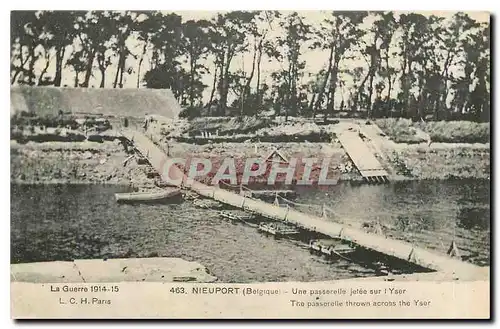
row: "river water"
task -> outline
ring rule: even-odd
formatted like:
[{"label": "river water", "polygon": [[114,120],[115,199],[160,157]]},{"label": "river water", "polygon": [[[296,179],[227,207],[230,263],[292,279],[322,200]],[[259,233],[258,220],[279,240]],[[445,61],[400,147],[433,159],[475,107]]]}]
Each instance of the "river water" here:
[{"label": "river water", "polygon": [[445,254],[454,240],[463,259],[480,266],[490,265],[490,182],[486,180],[452,180],[448,181],[427,181],[395,182],[386,185],[342,184],[331,186],[326,190],[321,190],[302,187],[298,200],[301,204],[313,204],[317,207],[300,205],[295,207],[299,210],[320,215],[322,205],[324,204],[332,210],[327,212],[327,219],[360,228],[364,222],[377,222],[387,229],[386,236],[402,240]]},{"label": "river water", "polygon": [[[315,281],[376,275],[374,271],[344,260],[328,260],[312,254],[301,245],[291,240],[276,240],[258,233],[256,229],[241,223],[233,224],[220,218],[216,211],[195,208],[191,202],[161,205],[122,205],[115,202],[114,193],[128,191],[126,187],[114,186],[82,185],[11,185],[11,263],[92,258],[147,257],[155,256],[176,257],[198,262],[207,267],[211,273],[224,282],[299,281]],[[301,189],[295,202],[318,205],[302,210],[316,212],[324,202],[336,211],[326,219],[340,221],[353,226],[378,218],[383,225],[390,226],[389,235],[444,252],[452,240],[456,241],[463,258],[479,265],[489,265],[490,218],[489,213],[489,181],[450,182],[408,182],[377,186],[341,184],[326,191]]]}]

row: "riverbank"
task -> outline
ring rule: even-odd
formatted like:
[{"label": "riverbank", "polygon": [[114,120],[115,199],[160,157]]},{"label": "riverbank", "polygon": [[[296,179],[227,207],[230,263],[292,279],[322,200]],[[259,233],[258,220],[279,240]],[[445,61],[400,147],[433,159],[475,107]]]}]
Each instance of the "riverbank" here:
[{"label": "riverbank", "polygon": [[41,143],[29,142],[25,144],[20,144],[15,141],[11,141],[11,182],[21,184],[100,184],[125,185],[138,188],[152,186],[153,182],[148,178],[144,168],[133,159],[124,163],[131,155],[127,153],[119,140],[105,142],[45,142]]},{"label": "riverbank", "polygon": [[428,122],[420,121],[414,122],[408,119],[385,118],[387,119],[376,119],[375,122],[390,139],[397,143],[402,143],[417,144],[429,141],[447,143],[490,143],[490,123],[480,123],[468,121],[432,121]]},{"label": "riverbank", "polygon": [[[130,154],[126,152],[119,139],[112,141],[100,142],[30,142],[23,144],[11,141],[11,182],[34,184],[61,183],[90,184],[117,184],[140,188],[154,186],[153,179],[148,177],[148,166],[138,164],[135,159],[130,160]],[[394,144],[394,148],[384,150],[386,157],[385,165],[391,169],[392,180],[448,179],[457,178],[490,179],[490,153],[489,144],[455,144],[437,143],[430,146],[426,144]],[[330,168],[337,169],[340,173],[339,179],[343,181],[361,181],[361,177],[338,142],[328,143],[224,143],[200,145],[174,142],[169,142],[170,156],[180,157],[224,158],[242,159],[253,157],[264,158],[273,150],[277,148],[286,157],[303,157],[330,158]]]},{"label": "riverbank", "polygon": [[[264,159],[277,149],[286,158],[329,158],[329,166],[336,179],[343,181],[363,181],[361,176],[340,143],[336,135],[347,129],[359,130],[360,136],[367,144],[375,147],[376,155],[392,180],[447,179],[490,179],[490,143],[443,143],[435,141],[429,145],[427,141],[404,143],[394,141],[375,125],[364,121],[336,120],[322,125],[306,119],[295,119],[285,122],[279,118],[272,120],[249,117],[241,118],[201,118],[192,121],[182,120],[170,120],[160,117],[152,117],[146,134],[173,157],[184,158],[208,158],[221,163],[224,158],[231,158],[242,163],[249,158]],[[154,187],[154,183],[147,165],[140,165],[125,146],[122,138],[117,131],[122,124],[118,118],[82,118],[67,116],[48,118],[25,115],[11,117],[11,181],[17,183],[39,184],[56,183],[97,184],[112,184],[127,185],[138,189]],[[485,124],[471,124],[456,122],[452,125],[459,128],[457,136],[469,136],[475,132],[471,127],[484,132]],[[382,128],[387,129],[387,122],[398,134],[409,129],[408,120],[387,121],[383,121]],[[443,123],[428,124],[434,134],[442,129]],[[139,129],[141,124],[137,119],[130,118],[128,123]]]},{"label": "riverbank", "polygon": [[391,162],[396,170],[406,178],[411,179],[435,179],[439,180],[448,179],[490,179],[490,148],[489,144],[464,144],[436,143],[429,146],[426,144],[396,144],[396,147],[390,155]]}]

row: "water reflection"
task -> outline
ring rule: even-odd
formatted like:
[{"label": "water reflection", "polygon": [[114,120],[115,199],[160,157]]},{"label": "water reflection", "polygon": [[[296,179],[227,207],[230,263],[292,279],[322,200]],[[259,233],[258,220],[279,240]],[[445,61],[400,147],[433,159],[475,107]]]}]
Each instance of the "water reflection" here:
[{"label": "water reflection", "polygon": [[459,209],[457,220],[457,225],[461,228],[468,230],[475,230],[486,231],[490,229],[490,215],[489,217],[490,210],[489,208],[475,207],[477,208],[468,207],[464,207]]},{"label": "water reflection", "polygon": [[[455,241],[465,258],[474,263],[482,265],[489,264],[490,244],[490,182],[483,180],[462,180],[458,181],[441,181],[397,182],[385,185],[359,185],[341,184],[330,187],[326,193],[302,187],[298,202],[316,204],[320,210],[323,203],[334,211],[328,213],[330,220],[361,228],[369,226],[365,223],[378,222],[388,231],[386,235],[445,253],[452,241]],[[315,213],[304,207],[297,207],[302,211]]]}]

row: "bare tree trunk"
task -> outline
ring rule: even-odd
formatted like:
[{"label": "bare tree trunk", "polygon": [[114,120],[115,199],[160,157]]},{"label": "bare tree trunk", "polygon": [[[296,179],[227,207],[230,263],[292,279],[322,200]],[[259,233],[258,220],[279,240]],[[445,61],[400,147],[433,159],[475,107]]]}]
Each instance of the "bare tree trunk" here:
[{"label": "bare tree trunk", "polygon": [[370,76],[370,69],[369,71],[357,89],[354,97],[353,98],[353,109],[358,110],[359,97],[363,90],[366,82]]},{"label": "bare tree trunk", "polygon": [[246,104],[245,103],[246,99],[248,99],[250,95],[250,88],[251,80],[252,82],[254,76],[256,63],[257,49],[258,48],[254,47],[254,51],[252,63],[252,67],[250,75],[244,87],[242,95],[242,107],[241,111],[242,111],[241,115],[243,115],[243,109]]},{"label": "bare tree trunk", "polygon": [[189,95],[190,107],[192,108],[194,105],[194,80],[195,74],[196,60],[193,55],[194,54],[190,54],[190,84]]},{"label": "bare tree trunk", "polygon": [[225,65],[223,83],[222,87],[223,92],[221,96],[221,97],[222,115],[226,115],[227,104],[227,100],[229,89],[229,72],[230,64],[232,60],[234,53],[228,47],[227,58]]},{"label": "bare tree trunk", "polygon": [[330,49],[330,53],[329,57],[328,66],[327,70],[325,74],[325,78],[319,91],[315,106],[314,107],[313,111],[314,115],[319,108],[323,99],[323,97],[328,80],[331,73],[333,63],[333,58],[335,46],[333,44]]},{"label": "bare tree trunk", "polygon": [[309,106],[308,106],[312,114],[312,118],[314,119],[316,115],[316,110],[314,108],[314,102],[317,94],[315,93],[313,93],[313,95],[309,104]]},{"label": "bare tree trunk", "polygon": [[325,123],[327,120],[328,113],[333,115],[335,96],[336,87],[337,83],[338,67],[340,59],[339,56],[335,56],[335,61],[332,70],[330,80],[330,89],[329,94],[330,94],[327,108],[327,112],[326,112],[324,117]]},{"label": "bare tree trunk", "polygon": [[411,87],[411,78],[413,74],[412,65],[411,61],[410,63],[409,61],[408,69],[408,73],[405,77],[405,96],[406,94],[405,100],[407,108],[407,111],[410,111],[410,107],[411,95],[410,91]]},{"label": "bare tree trunk", "polygon": [[448,52],[441,75],[442,91],[441,95],[436,100],[436,102],[434,110],[434,119],[438,121],[439,113],[439,109],[442,104],[446,107],[446,101],[448,94],[448,86],[447,86],[449,78],[449,74],[448,71],[451,63],[453,59],[454,55],[451,54],[451,51],[448,51]]},{"label": "bare tree trunk", "polygon": [[388,103],[391,97],[392,85],[392,77],[390,73],[389,72],[390,67],[389,66],[389,58],[388,54],[385,58],[387,72],[388,86],[388,93],[386,97],[386,103]]},{"label": "bare tree trunk", "polygon": [[28,49],[30,49],[30,59],[31,57],[29,64],[29,75],[28,84],[30,85],[34,85],[35,76],[34,67],[36,61],[35,52],[34,53],[35,48],[36,47],[32,46]]},{"label": "bare tree trunk", "polygon": [[[47,54],[46,56],[46,63],[40,75],[38,80],[37,85],[41,85],[42,84],[44,75],[47,73],[48,68],[50,64],[50,57],[47,57]],[[60,80],[59,82],[59,87],[60,85]],[[55,86],[55,83],[54,84]]]},{"label": "bare tree trunk", "polygon": [[[297,99],[297,79],[298,79],[297,75],[296,63],[293,63],[292,66],[292,75],[291,73],[292,78],[291,82],[292,88],[291,87],[292,92],[291,94],[292,100],[291,99],[292,108],[291,106],[292,111],[291,111],[293,115],[297,114],[298,97]],[[287,118],[288,120],[288,115]]]},{"label": "bare tree trunk", "polygon": [[368,118],[371,118],[372,112],[372,101],[373,89],[374,71],[371,75],[370,73],[370,78],[368,88],[368,110],[367,108],[368,114]]},{"label": "bare tree trunk", "polygon": [[82,87],[88,87],[89,85],[90,77],[92,76],[92,72],[93,64],[95,56],[95,50],[92,50],[88,59],[85,75],[84,81],[82,85]]},{"label": "bare tree trunk", "polygon": [[209,101],[207,105],[208,105],[209,111],[209,115],[211,115],[211,108],[213,100],[214,95],[216,90],[216,86],[218,75],[217,77],[218,67],[216,64],[215,69],[213,82],[212,89]]},{"label": "bare tree trunk", "polygon": [[11,85],[13,85],[16,81],[18,76],[22,70],[22,68],[17,68],[14,73],[14,75],[11,80]]},{"label": "bare tree trunk", "polygon": [[140,74],[142,65],[144,58],[145,55],[147,51],[148,41],[146,38],[141,55],[138,66],[137,75],[137,88],[139,88],[140,84]]},{"label": "bare tree trunk", "polygon": [[75,88],[79,86],[79,73],[75,68],[75,73],[74,86]]},{"label": "bare tree trunk", "polygon": [[100,72],[101,72],[101,82],[99,88],[104,88],[105,86],[105,72],[107,67],[106,63],[106,59],[104,55],[104,53],[99,53],[97,57],[97,60]]},{"label": "bare tree trunk", "polygon": [[120,57],[120,71],[119,84],[119,88],[123,88],[123,79],[125,70],[126,58],[127,56],[126,49],[123,49],[123,50]]},{"label": "bare tree trunk", "polygon": [[63,46],[56,51],[56,70],[54,80],[54,86],[60,86],[62,81],[62,74],[63,62],[65,51],[65,50],[64,46]]},{"label": "bare tree trunk", "polygon": [[[122,62],[123,60],[123,52],[124,51],[120,50],[120,54],[118,62],[117,69],[114,80],[113,84],[113,88],[117,88],[117,84],[121,88],[123,73],[123,66],[124,66]],[[120,77],[120,81],[119,83],[119,79]]]},{"label": "bare tree trunk", "polygon": [[117,88],[116,87],[118,83],[118,79],[121,68],[120,64],[118,64],[116,74],[115,72],[115,76],[113,84],[113,88]]},{"label": "bare tree trunk", "polygon": [[100,67],[101,74],[102,76],[100,86],[99,88],[104,88],[105,86],[105,69],[101,68]]},{"label": "bare tree trunk", "polygon": [[255,115],[257,116],[259,110],[261,106],[260,84],[261,74],[261,69],[262,51],[263,37],[260,41],[258,49],[259,49],[257,64],[257,76],[256,97],[256,102]]},{"label": "bare tree trunk", "polygon": [[223,100],[224,91],[225,67],[225,54],[222,54],[221,61],[219,64],[220,66],[220,73],[218,85],[218,91],[219,97],[218,102],[217,113],[220,113]]},{"label": "bare tree trunk", "polygon": [[27,56],[25,60],[24,58],[23,60],[22,47],[21,45],[20,53],[19,57],[20,57],[21,64],[20,67],[16,68],[14,75],[11,80],[11,84],[14,84],[17,80],[18,75],[22,72],[24,67],[30,58],[30,56]]}]

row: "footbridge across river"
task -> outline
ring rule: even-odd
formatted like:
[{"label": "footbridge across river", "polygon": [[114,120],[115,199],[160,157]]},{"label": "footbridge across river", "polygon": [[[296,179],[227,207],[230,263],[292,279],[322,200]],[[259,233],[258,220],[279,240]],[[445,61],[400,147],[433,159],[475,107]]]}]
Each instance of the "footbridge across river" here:
[{"label": "footbridge across river", "polygon": [[274,204],[251,198],[223,189],[218,186],[208,186],[199,182],[187,179],[183,171],[175,166],[167,166],[168,158],[163,150],[141,132],[127,128],[121,132],[124,137],[133,143],[135,149],[143,155],[160,175],[164,181],[177,181],[175,185],[192,190],[202,196],[213,199],[219,202],[245,210],[271,219],[289,222],[300,227],[336,238],[347,239],[365,248],[369,249],[407,261],[414,263],[460,280],[473,280],[485,278],[488,274],[487,268],[480,267],[457,259],[447,255],[437,254],[405,242],[388,238],[384,236],[367,233],[357,229],[345,226],[335,222],[327,221],[320,217],[300,212],[289,207],[284,208]]}]

